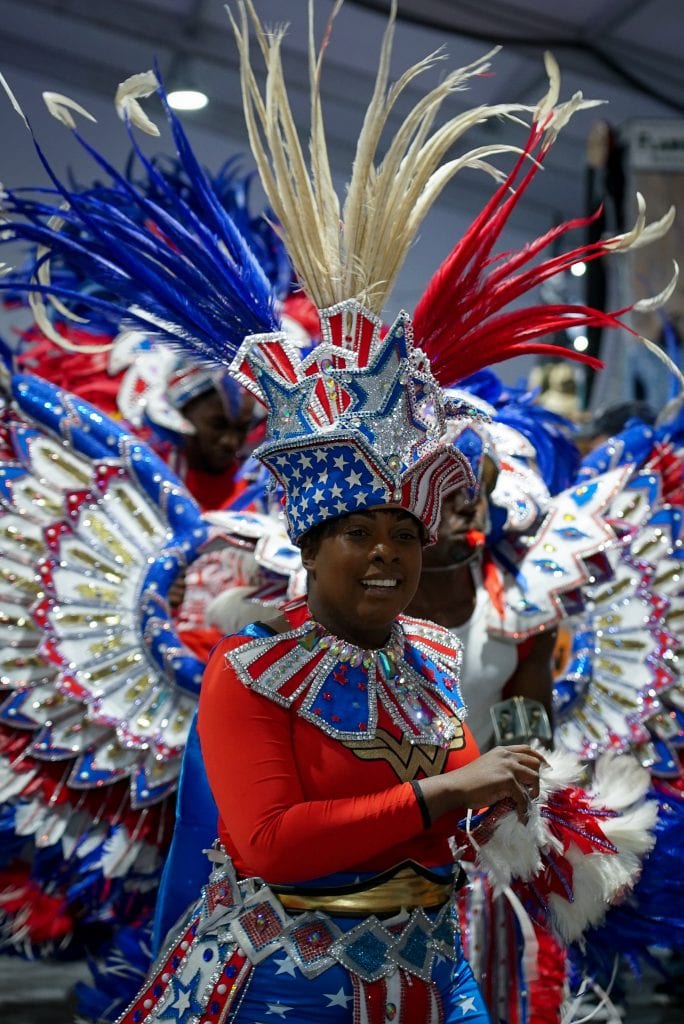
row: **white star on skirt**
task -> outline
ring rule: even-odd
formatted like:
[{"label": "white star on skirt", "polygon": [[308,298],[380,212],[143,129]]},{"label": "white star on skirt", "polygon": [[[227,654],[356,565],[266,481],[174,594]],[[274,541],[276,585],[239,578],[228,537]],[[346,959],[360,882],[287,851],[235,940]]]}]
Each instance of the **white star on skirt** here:
[{"label": "white star on skirt", "polygon": [[277,975],[285,973],[295,978],[296,972],[296,966],[293,960],[289,956],[285,956],[283,959],[279,960],[274,959],[274,963],[278,964],[278,969],[276,972]]},{"label": "white star on skirt", "polygon": [[180,1015],[184,1015],[190,1004],[190,994],[186,991],[180,990],[177,997],[175,1007]]},{"label": "white star on skirt", "polygon": [[471,1011],[474,1012],[476,1011],[475,1001],[474,997],[469,997],[463,1000],[458,1004],[464,1016]]},{"label": "white star on skirt", "polygon": [[345,993],[343,988],[341,987],[336,994],[324,994],[324,997],[329,1000],[328,1007],[339,1006],[346,1009],[348,1003],[353,1001],[353,996],[347,996]]}]

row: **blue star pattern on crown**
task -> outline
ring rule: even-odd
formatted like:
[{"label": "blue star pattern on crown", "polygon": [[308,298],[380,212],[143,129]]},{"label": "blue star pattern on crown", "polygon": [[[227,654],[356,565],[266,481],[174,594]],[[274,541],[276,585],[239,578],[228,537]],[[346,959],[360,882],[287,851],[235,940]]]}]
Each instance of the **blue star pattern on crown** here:
[{"label": "blue star pattern on crown", "polygon": [[448,442],[442,392],[432,375],[427,357],[413,345],[412,326],[409,316],[401,312],[385,337],[380,337],[380,321],[352,300],[320,312],[323,341],[303,359],[283,334],[255,335],[245,340],[230,371],[269,408],[268,440],[255,454],[271,469],[285,491],[287,517],[291,535],[296,538],[322,520],[376,505],[395,504],[412,511],[434,534],[438,523],[442,494],[472,479],[467,459]]},{"label": "blue star pattern on crown", "polygon": [[343,436],[339,439],[326,437],[314,444],[308,443],[306,448],[278,452],[271,456],[263,455],[264,460],[288,494],[288,518],[297,536],[320,520],[319,509],[326,506],[332,515],[342,515],[353,510],[385,503],[387,492],[395,483],[382,473],[380,464],[375,460],[370,447],[358,448],[353,440]]}]

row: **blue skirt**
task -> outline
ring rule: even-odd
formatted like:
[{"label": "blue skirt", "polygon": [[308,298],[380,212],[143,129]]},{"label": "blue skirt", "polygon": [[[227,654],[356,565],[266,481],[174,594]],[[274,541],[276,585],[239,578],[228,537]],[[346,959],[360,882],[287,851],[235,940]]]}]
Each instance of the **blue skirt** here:
[{"label": "blue skirt", "polygon": [[318,911],[288,912],[268,886],[258,879],[237,880],[228,860],[214,871],[200,898],[160,955],[147,982],[121,1020],[121,1024],[154,1024],[168,1021],[178,1024],[268,1024],[279,1019],[291,1024],[489,1024],[490,1019],[468,963],[463,956],[453,900],[440,909],[404,911],[391,918],[332,915]]}]

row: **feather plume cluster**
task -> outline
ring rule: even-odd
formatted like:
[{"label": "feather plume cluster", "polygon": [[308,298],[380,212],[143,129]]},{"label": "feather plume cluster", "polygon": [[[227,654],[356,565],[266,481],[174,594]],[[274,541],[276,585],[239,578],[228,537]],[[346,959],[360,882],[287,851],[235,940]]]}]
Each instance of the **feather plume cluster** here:
[{"label": "feather plume cluster", "polygon": [[664,305],[675,289],[679,269],[675,262],[671,281],[659,294],[612,313],[576,303],[543,304],[509,307],[547,280],[570,269],[575,263],[592,261],[615,252],[624,252],[650,244],[665,235],[674,221],[674,208],[654,223],[647,224],[643,196],[637,195],[638,211],[634,227],[627,233],[569,249],[557,255],[539,259],[544,252],[554,249],[570,231],[587,227],[595,217],[579,218],[564,222],[512,253],[493,252],[510,217],[540,169],[559,132],[576,111],[596,105],[578,93],[567,102],[557,105],[561,78],[555,60],[548,54],[544,55],[549,82],[548,92],[538,105],[526,143],[514,167],[433,276],[414,312],[414,336],[429,358],[434,374],[443,386],[449,386],[486,367],[521,354],[563,355],[599,368],[603,365],[597,360],[538,339],[575,327],[623,328],[662,360],[683,385],[684,375],[660,348],[636,332],[624,318],[633,310],[647,312]]},{"label": "feather plume cluster", "polygon": [[[310,127],[306,140],[301,137],[290,106],[283,68],[283,27],[266,31],[251,0],[236,0],[236,13],[230,15],[239,54],[245,121],[259,174],[299,281],[319,310],[352,298],[379,316],[426,214],[448,182],[464,167],[491,174],[501,184],[431,280],[414,313],[414,338],[427,355],[438,382],[447,387],[491,364],[522,354],[558,354],[558,348],[543,338],[571,326],[625,328],[664,361],[683,384],[684,378],[660,348],[639,335],[624,318],[632,309],[645,312],[665,303],[675,286],[677,273],[658,295],[610,313],[577,303],[518,305],[537,286],[578,263],[649,244],[669,230],[674,212],[648,225],[642,198],[632,231],[543,258],[570,230],[587,226],[591,217],[560,224],[514,253],[494,253],[502,232],[561,130],[577,111],[597,105],[578,93],[560,104],[560,71],[550,54],[545,57],[549,88],[535,108],[519,104],[480,105],[440,122],[438,116],[451,95],[488,69],[491,55],[448,73],[416,102],[396,128],[391,122],[408,87],[444,58],[442,52],[431,53],[391,82],[390,68],[397,3],[392,0],[373,91],[360,132],[344,202],[336,194],[327,147],[321,99],[321,78],[327,39],[343,0],[336,1],[319,47],[314,36],[314,0],[308,0]],[[46,295],[60,314],[81,323],[72,307],[84,294],[50,279],[49,261],[60,251],[78,275],[96,282],[106,294],[88,297],[89,309],[119,329],[129,323],[176,345],[182,351],[211,364],[229,364],[243,336],[278,330],[273,293],[242,233],[221,208],[153,71],[133,76],[119,87],[115,105],[127,125],[154,135],[157,131],[139,102],[156,89],[165,105],[179,157],[191,181],[196,203],[167,193],[162,203],[141,194],[72,128],[76,137],[126,202],[68,189],[57,178],[36,142],[37,151],[55,186],[39,200],[11,190],[6,195],[4,240],[22,237],[39,246],[32,286],[26,289],[41,328],[58,343],[69,344],[52,326],[43,306]],[[471,127],[498,117],[520,122],[528,114],[532,122],[525,146],[491,143],[449,159],[449,152]],[[54,117],[73,127],[73,114],[91,115],[59,93],[45,98]],[[507,152],[517,156],[512,171],[504,176],[489,160]],[[267,74],[261,86],[251,49],[252,34]],[[597,360],[564,348],[562,354],[597,367]],[[149,175],[162,193],[167,188],[150,163]],[[0,75],[12,105],[26,121],[16,98]],[[126,204],[135,206],[138,214],[131,219]],[[382,138],[391,139],[381,154]]]},{"label": "feather plume cluster", "polygon": [[570,754],[555,751],[545,754],[549,763],[540,773],[540,797],[531,802],[527,821],[522,823],[515,812],[500,805],[490,823],[486,817],[474,832],[477,866],[486,873],[498,892],[516,882],[516,891],[545,907],[554,930],[564,942],[576,941],[585,929],[601,921],[611,903],[622,900],[638,878],[643,857],[653,848],[657,803],[647,799],[649,773],[627,755],[606,754],[597,761],[592,785],[587,791],[576,788],[582,765]]},{"label": "feather plume cluster", "polygon": [[[539,339],[572,326],[624,327],[655,352],[684,383],[684,378],[658,347],[641,337],[622,318],[632,309],[651,309],[664,303],[673,291],[678,273],[660,294],[624,310],[606,312],[579,304],[537,305],[509,310],[510,304],[574,263],[647,244],[668,231],[674,212],[647,226],[642,201],[633,231],[533,263],[537,257],[574,228],[585,227],[590,219],[578,219],[557,226],[516,253],[493,255],[493,249],[518,202],[523,197],[562,128],[577,111],[596,106],[600,101],[586,100],[580,92],[560,104],[560,72],[551,54],[544,55],[549,89],[534,108],[516,104],[481,105],[436,125],[437,114],[450,95],[489,67],[490,54],[464,68],[453,70],[416,102],[380,155],[380,143],[405,88],[444,57],[439,52],[428,55],[391,83],[389,75],[396,10],[393,0],[381,50],[375,84],[360,133],[343,205],[333,186],[321,106],[320,83],[325,47],[342,0],[335,4],[318,51],[314,39],[313,0],[309,0],[309,44],[310,128],[308,150],[297,129],[289,101],[282,65],[283,27],[266,31],[251,0],[237,0],[237,14],[231,18],[240,56],[243,102],[250,143],[265,190],[278,219],[298,278],[319,309],[352,298],[379,315],[423,219],[447,183],[465,166],[485,171],[502,183],[431,281],[414,314],[414,337],[427,354],[440,384],[449,386],[487,366],[520,354],[560,354],[557,346]],[[472,126],[497,117],[518,120],[527,112],[533,121],[524,147],[492,143],[448,160],[447,153]],[[514,169],[505,176],[488,161],[492,155],[517,153]],[[252,31],[266,71],[265,85],[260,87],[250,47]],[[561,353],[598,368],[601,363],[571,349]]]},{"label": "feather plume cluster", "polygon": [[[231,17],[240,55],[243,102],[250,143],[268,199],[276,214],[299,281],[319,309],[352,298],[379,315],[424,218],[446,184],[465,167],[481,169],[499,179],[501,175],[488,161],[493,155],[520,150],[505,144],[486,145],[444,163],[446,154],[472,126],[497,117],[514,117],[530,108],[515,104],[482,105],[436,125],[436,118],[444,102],[472,77],[485,73],[491,53],[473,64],[447,73],[439,84],[418,100],[394,133],[384,155],[379,155],[380,142],[400,97],[409,85],[444,57],[437,51],[407,69],[395,83],[389,80],[396,7],[394,0],[383,40],[374,88],[359,136],[345,201],[341,204],[334,188],[327,149],[320,95],[322,63],[331,24],[342,4],[336,2],[319,51],[314,42],[313,0],[309,0],[310,136],[305,146],[296,127],[287,92],[282,65],[283,27],[265,31],[251,0],[237,0],[238,17]],[[250,49],[250,25],[267,72],[263,90],[257,80]]]},{"label": "feather plume cluster", "polygon": [[[0,284],[4,291],[27,293],[36,321],[45,335],[62,347],[99,352],[103,346],[75,346],[53,324],[46,301],[61,320],[81,324],[93,318],[111,336],[128,326],[145,330],[149,338],[165,340],[196,360],[223,366],[231,361],[245,335],[278,330],[277,292],[250,246],[242,226],[228,214],[210,178],[198,162],[178,118],[168,106],[162,83],[154,72],[133,76],[118,88],[116,103],[120,116],[125,120],[135,155],[146,173],[145,188],[118,171],[76,130],[73,112],[89,118],[88,112],[62,95],[50,93],[45,97],[50,113],[71,129],[78,143],[92,158],[98,172],[106,174],[107,184],[86,189],[70,188],[58,178],[30,129],[39,158],[54,186],[44,190],[7,189],[3,195],[3,229],[0,241],[28,241],[37,254],[28,274],[14,274]],[[140,150],[133,134],[133,124],[152,134],[155,127],[143,112],[138,99],[156,91],[160,94],[173,135],[183,189]],[[1,81],[19,114],[21,108],[5,83]],[[52,265],[60,269],[53,280]]]}]

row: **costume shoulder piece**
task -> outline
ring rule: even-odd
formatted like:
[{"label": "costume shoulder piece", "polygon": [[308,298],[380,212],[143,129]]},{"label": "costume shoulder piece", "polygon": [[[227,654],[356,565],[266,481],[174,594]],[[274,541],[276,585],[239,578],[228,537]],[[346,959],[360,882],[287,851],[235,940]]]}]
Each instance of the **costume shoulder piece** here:
[{"label": "costume shoulder piece", "polygon": [[501,544],[497,549],[497,556],[504,562],[505,576],[504,616],[492,624],[490,630],[493,634],[520,640],[557,625],[582,610],[588,584],[607,579],[612,575],[605,551],[619,542],[612,523],[615,500],[625,492],[631,475],[629,468],[622,467],[604,474],[591,482],[573,486],[551,499],[546,516],[532,539],[515,545],[509,550]]},{"label": "costume shoulder piece", "polygon": [[254,639],[226,653],[226,660],[245,685],[285,707],[297,704],[297,713],[335,739],[347,741],[374,737],[378,721],[379,704],[383,706],[399,729],[413,743],[449,747],[456,727],[451,718],[464,719],[466,712],[460,689],[461,643],[441,627],[417,619],[401,617],[395,622],[388,646],[378,650],[363,650],[329,635],[313,620],[281,635]]},{"label": "costume shoulder piece", "polygon": [[573,629],[565,660],[559,660],[554,692],[556,745],[589,760],[604,751],[633,749],[655,777],[682,778],[680,749],[684,740],[684,696],[678,664],[682,613],[681,578],[683,525],[681,504],[682,450],[677,439],[656,441],[647,428],[636,445],[633,427],[592,455],[582,467],[584,486],[592,486],[615,470],[591,476],[617,454],[631,476],[606,513],[620,540],[606,552],[611,570],[610,578],[593,580],[584,590],[584,608],[572,621]]}]

